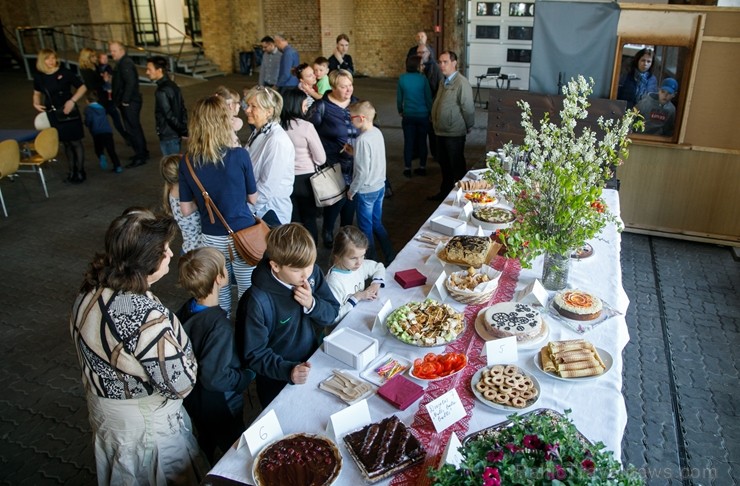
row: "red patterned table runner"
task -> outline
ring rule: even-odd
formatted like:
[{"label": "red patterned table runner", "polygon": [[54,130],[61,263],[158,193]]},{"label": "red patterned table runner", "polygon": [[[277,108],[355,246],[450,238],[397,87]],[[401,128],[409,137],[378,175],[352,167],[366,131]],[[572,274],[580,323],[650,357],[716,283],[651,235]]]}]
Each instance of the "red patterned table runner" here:
[{"label": "red patterned table runner", "polygon": [[[412,485],[419,486],[431,483],[426,473],[429,467],[437,467],[445,447],[452,433],[455,432],[461,440],[467,434],[470,418],[475,402],[475,398],[470,387],[471,378],[479,368],[485,365],[485,358],[480,356],[484,342],[475,331],[475,320],[480,309],[498,303],[512,300],[521,268],[518,261],[497,256],[492,265],[495,269],[502,272],[498,287],[487,304],[467,305],[464,312],[466,329],[458,339],[446,346],[445,353],[454,352],[467,354],[469,361],[468,366],[461,372],[447,379],[436,381],[429,384],[425,391],[411,426],[416,436],[423,444],[427,452],[426,461],[399,474],[392,480],[391,485]],[[427,404],[453,388],[456,389],[466,412],[466,416],[440,434],[436,432],[426,407]]]}]

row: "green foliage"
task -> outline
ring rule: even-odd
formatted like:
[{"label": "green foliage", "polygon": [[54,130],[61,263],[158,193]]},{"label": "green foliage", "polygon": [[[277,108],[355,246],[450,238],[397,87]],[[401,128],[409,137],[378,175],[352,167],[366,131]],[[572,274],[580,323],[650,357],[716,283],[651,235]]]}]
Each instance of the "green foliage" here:
[{"label": "green foliage", "polygon": [[619,166],[628,155],[630,129],[642,129],[641,116],[634,110],[628,111],[621,119],[597,120],[605,136],[598,141],[594,131],[587,127],[577,129],[578,121],[587,118],[588,97],[593,91],[593,81],[580,76],[563,87],[565,97],[559,125],[552,123],[546,113],[537,129],[532,120],[531,107],[525,102],[519,102],[526,136],[522,147],[529,157],[527,166],[521,169],[520,177],[512,179],[503,169],[493,153],[488,154],[487,164],[490,170],[485,176],[513,206],[517,218],[511,227],[500,231],[499,237],[507,245],[507,256],[520,259],[523,266],[529,267],[536,256],[546,252],[564,255],[598,235],[607,224],[615,224],[622,230],[621,221],[608,209],[601,197],[604,185],[612,177],[611,166]]},{"label": "green foliage", "polygon": [[581,436],[568,416],[568,409],[563,420],[555,420],[549,414],[530,414],[526,416],[513,415],[508,417],[513,421],[513,425],[471,441],[460,450],[464,458],[460,469],[448,464],[438,470],[430,469],[429,474],[435,486],[568,485],[620,485],[629,486],[644,485],[644,480],[637,470],[631,465],[623,469],[610,450],[606,451],[603,442],[591,445]]}]

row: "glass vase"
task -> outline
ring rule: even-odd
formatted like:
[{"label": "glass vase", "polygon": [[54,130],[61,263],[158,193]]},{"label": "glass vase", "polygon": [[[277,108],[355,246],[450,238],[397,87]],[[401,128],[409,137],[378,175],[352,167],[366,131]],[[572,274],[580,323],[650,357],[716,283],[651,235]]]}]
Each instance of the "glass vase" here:
[{"label": "glass vase", "polygon": [[566,288],[568,282],[570,263],[570,253],[564,254],[545,253],[542,279],[542,283],[545,288],[549,290],[561,290]]}]

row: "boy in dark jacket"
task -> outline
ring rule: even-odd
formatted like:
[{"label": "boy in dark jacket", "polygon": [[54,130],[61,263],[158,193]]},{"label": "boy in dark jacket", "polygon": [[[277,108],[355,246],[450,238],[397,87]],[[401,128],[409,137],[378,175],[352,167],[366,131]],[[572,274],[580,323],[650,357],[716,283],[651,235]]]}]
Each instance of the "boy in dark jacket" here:
[{"label": "boy in dark jacket", "polygon": [[191,393],[185,399],[184,404],[198,432],[198,443],[209,461],[213,464],[216,447],[225,453],[245,429],[243,418],[244,399],[242,395],[256,375],[253,371],[241,367],[236,351],[232,325],[225,312],[218,304],[219,290],[229,284],[223,253],[213,248],[207,247],[192,250],[184,255],[179,261],[179,282],[193,297],[176,313],[191,341],[199,365],[196,385]]},{"label": "boy in dark jacket", "polygon": [[103,170],[107,168],[107,161],[103,150],[107,150],[113,164],[113,172],[118,173],[122,172],[122,168],[115,147],[113,136],[113,130],[107,118],[107,114],[105,108],[99,103],[98,94],[95,90],[88,90],[86,97],[88,104],[85,110],[85,124],[88,128],[93,138],[95,153],[99,160],[100,166]]},{"label": "boy in dark jacket", "polygon": [[313,326],[331,326],[336,318],[339,307],[319,267],[315,264],[316,250],[314,241],[309,232],[299,224],[292,223],[280,226],[269,233],[265,256],[252,273],[252,285],[240,298],[236,318],[236,330],[237,344],[242,361],[257,373],[257,391],[261,404],[264,409],[287,383],[302,384],[306,382],[310,371],[310,363],[305,362],[318,347],[318,340]]}]

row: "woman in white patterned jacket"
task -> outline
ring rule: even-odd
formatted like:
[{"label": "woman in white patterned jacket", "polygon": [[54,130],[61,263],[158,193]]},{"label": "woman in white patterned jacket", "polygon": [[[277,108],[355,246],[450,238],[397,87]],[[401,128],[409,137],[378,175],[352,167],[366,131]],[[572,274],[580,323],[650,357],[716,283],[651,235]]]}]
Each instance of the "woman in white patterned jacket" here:
[{"label": "woman in white patterned jacket", "polygon": [[169,246],[178,227],[172,218],[154,215],[150,210],[131,208],[111,223],[105,237],[105,253],[97,254],[90,265],[72,311],[70,326],[82,370],[82,381],[86,391],[90,422],[93,431],[98,483],[102,484],[197,484],[206,471],[191,431],[190,420],[183,406],[183,398],[190,393],[196,380],[197,366],[189,340],[178,320],[150,291],[150,286],[167,273],[172,253]]}]

